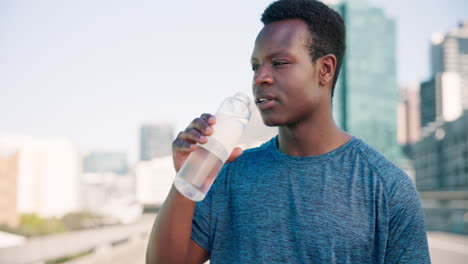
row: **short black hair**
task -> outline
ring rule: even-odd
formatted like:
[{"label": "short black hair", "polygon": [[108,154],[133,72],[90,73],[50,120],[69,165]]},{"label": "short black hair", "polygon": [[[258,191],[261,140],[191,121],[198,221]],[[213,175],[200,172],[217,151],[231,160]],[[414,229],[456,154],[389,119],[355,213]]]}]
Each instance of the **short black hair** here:
[{"label": "short black hair", "polygon": [[345,25],[343,20],[337,12],[318,0],[279,0],[270,4],[265,10],[261,17],[261,21],[265,25],[278,21],[290,19],[301,19],[307,24],[311,37],[309,48],[309,53],[313,62],[324,55],[331,54],[335,55],[337,59],[336,71],[334,76],[331,94],[333,96],[336,83],[345,52]]}]

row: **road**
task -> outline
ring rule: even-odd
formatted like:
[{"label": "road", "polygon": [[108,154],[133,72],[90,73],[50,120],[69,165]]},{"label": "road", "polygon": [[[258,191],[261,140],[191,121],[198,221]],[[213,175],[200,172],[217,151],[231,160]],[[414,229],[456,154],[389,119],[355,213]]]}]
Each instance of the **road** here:
[{"label": "road", "polygon": [[432,263],[435,264],[468,264],[468,236],[456,235],[447,233],[429,232],[428,235],[429,245]]},{"label": "road", "polygon": [[[86,256],[81,257],[77,259],[70,261],[64,263],[69,264],[144,264],[145,260],[146,248],[149,236],[148,235],[144,237],[138,237],[120,244],[112,246],[101,248],[93,254]],[[139,222],[142,226],[146,226],[150,232],[150,230],[156,216],[147,214]]]}]

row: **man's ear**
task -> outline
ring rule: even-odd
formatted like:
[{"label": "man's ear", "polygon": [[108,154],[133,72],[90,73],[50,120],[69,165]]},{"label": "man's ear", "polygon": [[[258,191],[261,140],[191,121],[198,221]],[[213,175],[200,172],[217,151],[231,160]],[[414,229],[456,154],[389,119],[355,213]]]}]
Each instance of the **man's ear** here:
[{"label": "man's ear", "polygon": [[332,54],[328,54],[320,58],[318,66],[320,67],[319,72],[319,81],[321,86],[327,86],[327,85],[332,83],[335,74],[337,62],[336,56]]}]

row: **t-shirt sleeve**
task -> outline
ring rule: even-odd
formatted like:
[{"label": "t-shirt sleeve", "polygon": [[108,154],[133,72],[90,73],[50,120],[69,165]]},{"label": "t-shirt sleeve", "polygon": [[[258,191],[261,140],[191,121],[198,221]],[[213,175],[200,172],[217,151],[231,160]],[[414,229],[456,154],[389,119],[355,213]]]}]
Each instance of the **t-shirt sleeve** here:
[{"label": "t-shirt sleeve", "polygon": [[192,225],[192,230],[191,239],[204,249],[210,254],[210,228],[211,208],[212,192],[212,188],[207,194],[203,200],[199,202],[197,202],[193,218]]},{"label": "t-shirt sleeve", "polygon": [[402,264],[406,263],[417,264],[423,264],[430,263],[430,259],[426,233],[424,225],[424,218],[419,196],[413,183],[405,173],[401,172],[401,177],[389,187],[388,192],[390,221],[389,224],[389,234],[385,255],[385,264],[391,264],[395,263]]}]

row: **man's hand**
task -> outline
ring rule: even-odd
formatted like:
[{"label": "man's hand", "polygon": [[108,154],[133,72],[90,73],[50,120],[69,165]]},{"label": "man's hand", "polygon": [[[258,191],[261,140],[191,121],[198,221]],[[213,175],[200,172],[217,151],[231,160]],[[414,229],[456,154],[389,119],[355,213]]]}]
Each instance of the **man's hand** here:
[{"label": "man's hand", "polygon": [[[193,216],[196,204],[194,201],[188,199],[178,192],[173,185],[160,211],[159,212],[149,239],[146,258],[146,263],[150,264],[163,263],[203,263],[210,258],[208,252],[191,239]],[[178,172],[189,155],[192,151],[196,150],[198,144],[205,144],[210,140],[206,137],[215,133],[213,126],[216,122],[215,117],[209,114],[203,114],[198,118],[194,119],[186,129],[178,134],[172,145],[173,149],[173,159],[175,170]],[[234,161],[243,151],[239,148],[235,148],[226,162]]]},{"label": "man's hand", "polygon": [[[172,152],[174,168],[178,172],[189,155],[192,152],[197,149],[197,143],[201,144],[205,144],[208,140],[207,136],[213,135],[214,131],[213,127],[217,121],[213,115],[205,113],[198,118],[194,119],[186,129],[178,134],[172,145]],[[226,162],[231,162],[237,159],[242,153],[242,149],[235,147],[230,156]]]}]

